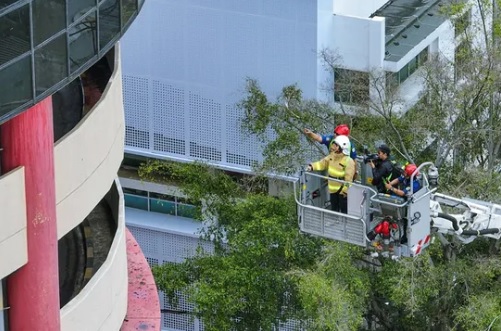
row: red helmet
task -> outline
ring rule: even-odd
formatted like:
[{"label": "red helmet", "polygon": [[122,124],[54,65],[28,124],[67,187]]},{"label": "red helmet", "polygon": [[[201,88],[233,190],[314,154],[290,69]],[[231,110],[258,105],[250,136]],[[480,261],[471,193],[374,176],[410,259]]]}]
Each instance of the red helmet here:
[{"label": "red helmet", "polygon": [[[404,171],[406,176],[411,177],[412,174],[416,171],[417,167],[415,164],[408,164],[407,166],[406,164]],[[418,172],[417,171],[415,175],[417,175],[420,173]]]},{"label": "red helmet", "polygon": [[340,124],[334,129],[334,133],[337,135],[343,135],[348,136],[350,133],[350,131],[349,127],[345,124]]}]

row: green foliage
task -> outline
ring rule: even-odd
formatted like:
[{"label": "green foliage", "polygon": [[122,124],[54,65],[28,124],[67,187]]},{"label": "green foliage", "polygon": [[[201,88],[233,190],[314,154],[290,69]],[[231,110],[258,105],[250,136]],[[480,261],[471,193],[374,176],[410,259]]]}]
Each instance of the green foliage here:
[{"label": "green foliage", "polygon": [[357,330],[363,325],[363,316],[366,311],[366,305],[370,290],[367,272],[357,266],[352,262],[361,255],[358,249],[348,245],[337,243],[326,243],[322,254],[322,258],[317,264],[315,269],[310,271],[298,270],[293,273],[299,279],[299,292],[305,315],[310,320],[309,327],[315,330]]},{"label": "green foliage", "polygon": [[501,203],[501,194],[498,185],[493,184],[501,181],[501,174],[494,172],[488,172],[478,169],[455,169],[452,167],[442,167],[440,170],[440,191],[454,196],[475,198],[481,200]]},{"label": "green foliage", "polygon": [[[214,221],[205,235],[220,241],[212,255],[200,249],[197,255],[180,264],[167,264],[154,268],[154,274],[159,288],[171,297],[175,305],[175,296],[180,290],[189,295],[189,301],[195,304],[195,314],[203,320],[207,330],[268,330],[279,320],[283,320],[297,315],[301,308],[298,296],[298,282],[288,273],[294,269],[307,269],[313,266],[315,259],[320,253],[321,243],[316,239],[300,234],[298,230],[294,202],[288,198],[277,198],[266,195],[248,193],[246,199],[242,199],[239,188],[231,183],[231,179],[222,172],[199,165],[184,165],[184,170],[173,170],[179,180],[186,185],[184,189],[203,201],[211,200]],[[217,195],[209,186],[217,187]]]},{"label": "green foliage", "polygon": [[258,171],[273,172],[284,174],[293,174],[310,160],[312,154],[316,158],[327,151],[317,146],[309,153],[304,148],[307,141],[303,133],[304,127],[321,132],[332,132],[333,128],[331,124],[334,114],[333,110],[323,104],[310,100],[303,100],[301,90],[294,85],[284,87],[277,101],[272,103],[263,92],[255,80],[247,79],[246,97],[240,102],[239,106],[245,113],[245,117],[242,123],[242,128],[247,132],[256,136],[264,145],[263,151],[264,163],[255,169]]}]

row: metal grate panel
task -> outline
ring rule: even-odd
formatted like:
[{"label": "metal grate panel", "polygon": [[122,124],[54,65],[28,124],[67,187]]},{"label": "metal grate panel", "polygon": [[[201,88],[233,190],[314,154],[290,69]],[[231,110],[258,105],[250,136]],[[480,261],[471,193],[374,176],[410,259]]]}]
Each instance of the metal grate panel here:
[{"label": "metal grate panel", "polygon": [[158,259],[146,257],[146,259],[150,267],[157,266],[158,266],[159,262]]},{"label": "metal grate panel", "polygon": [[146,149],[149,149],[149,120],[148,79],[123,75],[123,89],[127,91],[127,93],[123,93],[124,108],[126,109],[125,116],[126,127],[125,140],[125,144],[128,146]]},{"label": "metal grate panel", "polygon": [[248,135],[244,135],[241,129],[242,112],[236,108],[236,105],[227,105],[225,109],[226,111],[226,157],[227,163],[236,164],[242,166],[251,167],[262,157],[258,157],[261,153],[260,145],[256,140],[256,138]]},{"label": "metal grate panel", "polygon": [[158,234],[154,231],[148,229],[137,227],[132,227],[128,226],[128,228],[131,232],[140,246],[146,258],[152,258],[157,259],[157,263],[159,261],[158,257],[159,249],[158,239]]},{"label": "metal grate panel", "polygon": [[190,130],[190,156],[197,158],[214,161],[222,161],[221,144],[221,123],[222,119],[221,108],[221,104],[210,98],[202,97],[201,95],[189,92],[189,108]]},{"label": "metal grate panel", "polygon": [[186,129],[184,121],[184,112],[185,94],[185,90],[157,80],[153,80],[153,150],[158,151],[184,155],[186,153],[185,142]]},{"label": "metal grate panel", "polygon": [[307,207],[300,207],[301,221],[301,231],[323,237],[350,243],[365,247],[366,243],[365,235],[366,231],[364,223],[361,219],[358,220],[335,214],[333,214],[327,211],[321,211]]}]

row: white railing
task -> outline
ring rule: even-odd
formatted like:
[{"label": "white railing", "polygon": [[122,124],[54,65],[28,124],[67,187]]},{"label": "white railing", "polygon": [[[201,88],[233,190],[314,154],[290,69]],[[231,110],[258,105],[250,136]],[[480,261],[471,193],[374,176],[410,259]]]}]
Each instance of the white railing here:
[{"label": "white railing", "polygon": [[122,99],[122,90],[121,69],[118,43],[115,49],[115,56],[114,71],[101,98],[88,114],[81,120],[79,124],[55,144],[55,167],[58,237],[60,238],[82,222],[85,217],[90,213],[110,188],[115,178],[123,157],[124,139],[124,119]]},{"label": "white railing", "polygon": [[128,298],[128,279],[124,211],[124,202],[119,181],[115,180],[114,186],[106,197],[117,223],[117,229],[106,260],[78,295],[73,298],[70,302],[61,309],[61,331],[112,331],[120,329],[126,314]]}]

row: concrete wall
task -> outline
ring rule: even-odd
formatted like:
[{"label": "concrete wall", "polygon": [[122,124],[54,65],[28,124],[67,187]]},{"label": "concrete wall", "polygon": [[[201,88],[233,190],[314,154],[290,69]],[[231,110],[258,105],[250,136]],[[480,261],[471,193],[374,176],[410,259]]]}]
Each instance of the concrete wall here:
[{"label": "concrete wall", "polygon": [[123,158],[124,140],[124,122],[122,94],[122,82],[120,60],[120,53],[116,45],[115,52],[115,69],[101,98],[91,111],[81,120],[79,124],[56,144],[55,151],[56,198],[57,204],[58,236],[60,238],[80,223],[93,209],[109,189],[116,177],[117,172]]},{"label": "concrete wall", "polygon": [[348,1],[344,0],[340,1],[333,0],[333,11],[335,14],[342,15],[353,16],[363,18],[367,18],[378,9],[384,5],[388,0],[354,0]]},{"label": "concrete wall", "polygon": [[246,169],[250,171],[252,162],[262,159],[261,145],[256,137],[244,134],[239,128],[243,112],[235,106],[244,96],[246,77],[258,79],[262,88],[273,100],[285,85],[296,84],[302,89],[304,97],[317,97],[317,7],[330,0],[255,0],[251,1],[235,0],[202,1],[150,0],[145,2],[142,12],[122,40],[123,52],[124,101],[127,127],[126,143],[128,152],[172,160],[189,161],[203,158],[214,164],[230,170]]},{"label": "concrete wall", "polygon": [[369,18],[362,18],[336,15],[333,19],[333,26],[334,50],[339,54],[341,66],[351,70],[366,71],[382,67],[385,49],[385,19],[381,17]]},{"label": "concrete wall", "polygon": [[79,294],[61,309],[61,331],[84,331],[93,330],[106,331],[119,330],[122,325],[127,310],[128,290],[128,281],[124,209],[124,203],[120,185],[117,179],[105,198],[108,202],[117,223],[117,230],[107,258],[104,263]]},{"label": "concrete wall", "polygon": [[5,277],[23,265],[27,263],[26,205],[25,196],[24,168],[20,167],[0,177],[0,211],[1,215],[0,220],[0,279]]}]

